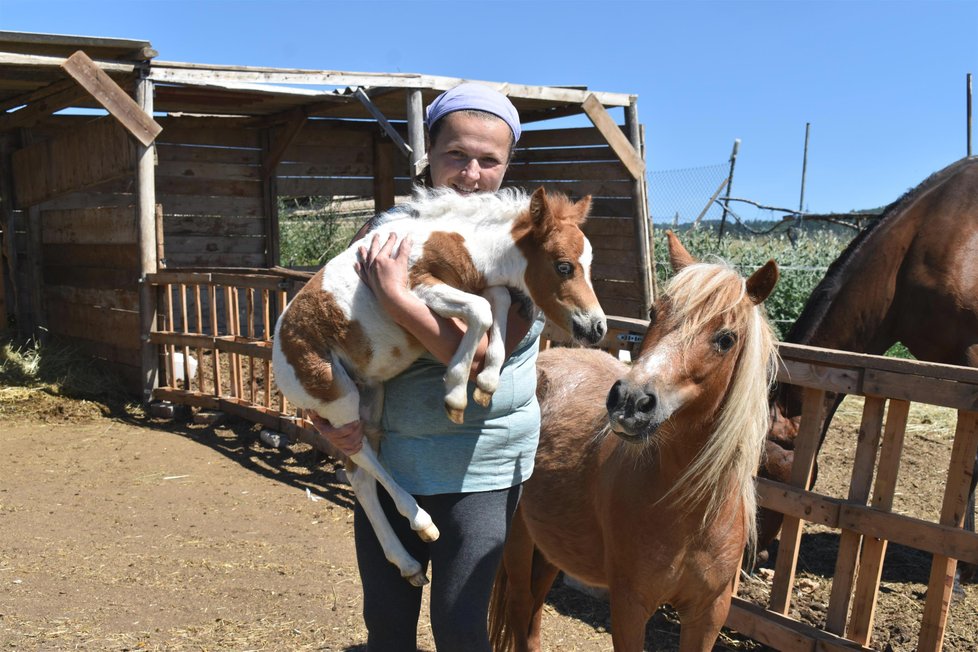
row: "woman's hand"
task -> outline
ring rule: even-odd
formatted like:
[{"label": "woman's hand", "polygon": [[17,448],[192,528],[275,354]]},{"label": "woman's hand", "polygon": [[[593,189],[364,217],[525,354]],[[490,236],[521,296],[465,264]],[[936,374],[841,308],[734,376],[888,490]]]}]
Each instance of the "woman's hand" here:
[{"label": "woman's hand", "polygon": [[309,415],[314,427],[323,437],[347,456],[351,456],[360,451],[363,443],[363,429],[361,421],[356,421],[334,428],[329,421],[310,411]]},{"label": "woman's hand", "polygon": [[397,308],[403,306],[404,300],[412,300],[409,285],[408,265],[412,242],[409,236],[405,236],[394,253],[394,247],[397,240],[396,234],[392,233],[382,245],[377,234],[372,237],[369,248],[362,246],[358,248],[358,259],[354,266],[360,277],[373,293],[383,308],[390,314],[397,314]]}]

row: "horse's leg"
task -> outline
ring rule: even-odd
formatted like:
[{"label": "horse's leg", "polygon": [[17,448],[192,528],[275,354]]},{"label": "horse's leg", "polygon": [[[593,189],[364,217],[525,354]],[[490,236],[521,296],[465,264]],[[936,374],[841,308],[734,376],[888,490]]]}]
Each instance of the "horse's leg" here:
[{"label": "horse's leg", "polygon": [[[968,502],[965,513],[964,528],[974,534],[976,526],[975,520],[976,502],[976,486],[978,486],[978,456],[976,456],[968,498]],[[964,592],[959,585],[959,581],[972,581],[978,578],[978,566],[969,562],[959,562],[955,586],[956,592]]]},{"label": "horse's leg", "polygon": [[436,540],[439,535],[438,529],[433,523],[429,514],[419,506],[413,497],[399,486],[379,462],[372,447],[365,445],[356,453],[349,457],[358,467],[384,487],[391,496],[398,512],[408,519],[411,528],[416,531],[421,539],[428,542]]},{"label": "horse's leg", "polygon": [[503,557],[497,577],[490,616],[490,630],[493,646],[496,651],[537,652],[541,649],[540,626],[545,598],[559,570],[547,561],[535,546],[522,518],[521,510],[518,508],[512,522],[503,553]]},{"label": "horse's leg", "polygon": [[479,342],[492,323],[492,311],[488,302],[483,298],[443,284],[427,286],[417,286],[414,291],[437,314],[443,317],[462,319],[466,324],[466,329],[458,348],[449,362],[445,376],[446,395],[445,406],[448,417],[455,423],[464,423],[464,412],[467,402],[467,385],[475,353]]},{"label": "horse's leg", "polygon": [[429,582],[421,564],[410,555],[397,537],[386,517],[378,498],[376,481],[364,468],[358,467],[352,473],[349,479],[356,495],[374,531],[387,559],[398,568],[400,572],[412,585],[420,587]]},{"label": "horse's leg", "polygon": [[616,586],[610,586],[611,631],[613,645],[615,652],[641,652],[644,648],[646,624],[651,614],[635,592],[624,587]]},{"label": "horse's leg", "polygon": [[732,595],[732,584],[709,605],[702,610],[691,614],[679,612],[681,626],[679,652],[708,652],[713,649],[729,611]]},{"label": "horse's leg", "polygon": [[505,338],[507,326],[508,313],[511,303],[511,297],[507,288],[499,286],[494,286],[486,289],[482,295],[489,303],[493,314],[492,324],[488,332],[488,345],[483,368],[475,379],[476,385],[473,395],[474,400],[480,405],[487,407],[498,386],[500,371],[505,359]]}]

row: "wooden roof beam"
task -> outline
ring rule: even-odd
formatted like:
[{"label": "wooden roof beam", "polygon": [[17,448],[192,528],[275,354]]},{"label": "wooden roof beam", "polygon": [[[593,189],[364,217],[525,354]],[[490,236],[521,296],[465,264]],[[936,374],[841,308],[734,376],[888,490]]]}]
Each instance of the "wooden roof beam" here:
[{"label": "wooden roof beam", "polygon": [[[60,110],[74,105],[80,100],[87,97],[87,93],[71,80],[65,80],[46,86],[44,90],[51,91],[47,94],[32,98],[25,95],[4,103],[4,108],[11,108],[24,105],[22,109],[0,115],[0,131],[6,131],[15,128],[30,127],[46,117]],[[28,95],[33,96],[38,95],[39,90]]]},{"label": "wooden roof beam", "polygon": [[371,115],[375,118],[389,138],[398,148],[404,156],[410,160],[413,149],[408,145],[397,131],[384,115],[361,88],[357,88],[354,92],[354,96],[361,102]]},{"label": "wooden roof beam", "polygon": [[594,94],[590,94],[582,105],[583,110],[594,125],[604,137],[634,179],[644,179],[645,167],[645,162],[627,138],[601,103]]},{"label": "wooden roof beam", "polygon": [[61,67],[100,104],[135,138],[144,146],[149,146],[162,131],[162,127],[149,115],[93,61],[84,52],[80,50],[64,61]]}]

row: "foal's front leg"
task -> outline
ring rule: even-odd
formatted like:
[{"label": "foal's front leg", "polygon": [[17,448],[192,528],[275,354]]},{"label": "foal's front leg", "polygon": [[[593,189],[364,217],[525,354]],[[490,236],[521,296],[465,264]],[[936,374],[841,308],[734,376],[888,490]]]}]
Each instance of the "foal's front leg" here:
[{"label": "foal's front leg", "polygon": [[466,324],[466,329],[458,348],[449,363],[445,377],[446,394],[445,399],[445,407],[449,419],[458,424],[464,423],[464,412],[467,402],[467,384],[478,343],[492,324],[492,310],[488,300],[444,284],[415,287],[415,293],[437,314],[443,317],[462,319]]},{"label": "foal's front leg", "polygon": [[511,304],[511,298],[508,288],[501,286],[493,286],[486,289],[482,296],[489,302],[493,316],[492,323],[488,332],[488,345],[483,368],[475,379],[476,385],[473,395],[474,400],[484,407],[488,406],[490,401],[498,386],[500,371],[505,359],[505,339],[509,309]]}]

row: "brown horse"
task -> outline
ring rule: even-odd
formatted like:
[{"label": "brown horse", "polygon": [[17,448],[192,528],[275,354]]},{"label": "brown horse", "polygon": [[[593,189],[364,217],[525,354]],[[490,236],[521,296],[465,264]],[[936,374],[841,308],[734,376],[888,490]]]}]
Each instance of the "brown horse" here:
[{"label": "brown horse", "polygon": [[655,305],[637,360],[630,366],[599,350],[557,348],[542,352],[538,360],[538,392],[542,413],[541,437],[533,475],[525,486],[497,577],[490,614],[490,634],[495,650],[539,650],[542,605],[559,568],[591,585],[609,588],[614,650],[642,650],[646,622],[661,604],[673,604],[682,620],[680,650],[708,650],[713,646],[729,609],[732,590],[746,544],[754,542],[756,501],[753,482],[768,426],[768,395],[776,355],[773,335],[760,306],[776,284],[779,268],[772,260],[746,280],[724,265],[696,263],[670,232],[670,259],[677,273]]},{"label": "brown horse", "polygon": [[[787,342],[880,355],[897,342],[902,342],[917,359],[978,368],[978,157],[959,160],[936,173],[886,208],[880,218],[858,235],[832,265],[814,291],[787,337]],[[767,460],[761,475],[784,481],[789,477],[797,418],[801,410],[801,389],[782,384],[777,395],[772,429],[767,446]],[[763,546],[773,540],[781,523],[780,515],[763,510],[760,542]],[[977,459],[969,498],[968,527],[974,532],[975,483],[978,479]],[[833,396],[823,427],[823,437],[834,412],[844,396]]]}]

